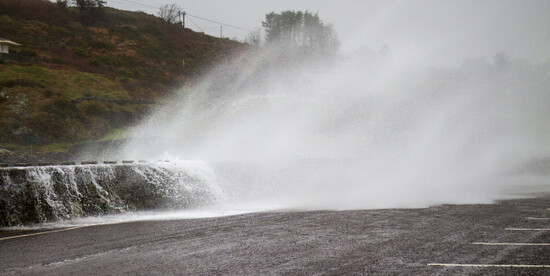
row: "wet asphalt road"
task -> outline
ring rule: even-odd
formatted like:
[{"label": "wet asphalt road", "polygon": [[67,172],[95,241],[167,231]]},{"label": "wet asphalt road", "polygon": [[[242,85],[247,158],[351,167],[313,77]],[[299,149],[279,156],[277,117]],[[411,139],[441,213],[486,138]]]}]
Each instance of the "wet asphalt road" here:
[{"label": "wet asphalt road", "polygon": [[[509,242],[550,243],[550,231],[518,231],[504,230],[511,227],[532,228],[550,228],[550,221],[530,219],[526,217],[550,218],[550,195],[532,199],[510,200],[488,205],[447,205],[421,209],[401,209],[342,211],[289,212],[261,213],[217,218],[165,221],[146,221],[96,226],[4,240],[0,240],[0,274],[35,274],[46,275],[77,274],[81,275],[114,274],[242,275],[261,274],[309,275],[313,274],[380,275],[550,275],[550,268],[446,267],[426,265],[431,263],[492,264],[519,264],[550,265],[550,246],[473,245],[472,242]],[[0,237],[17,236],[20,232],[0,232]]]}]

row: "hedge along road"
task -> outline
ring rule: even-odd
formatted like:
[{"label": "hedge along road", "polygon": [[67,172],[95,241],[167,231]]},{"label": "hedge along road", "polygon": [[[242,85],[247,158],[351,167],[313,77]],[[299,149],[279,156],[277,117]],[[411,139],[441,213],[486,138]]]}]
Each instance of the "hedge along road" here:
[{"label": "hedge along road", "polygon": [[[88,226],[0,240],[0,272],[21,274],[103,274],[118,273],[145,274],[263,274],[267,273],[286,274],[390,274],[421,275],[442,273],[457,274],[498,274],[549,275],[550,268],[550,246],[522,246],[517,244],[544,244],[550,242],[550,231],[510,231],[505,228],[549,228],[548,221],[527,219],[531,217],[550,217],[550,195],[532,199],[508,200],[486,205],[446,205],[421,209],[395,209],[350,211],[280,212],[268,212],[216,218],[163,221],[147,221]],[[3,231],[1,237],[15,236],[21,233]]]}]

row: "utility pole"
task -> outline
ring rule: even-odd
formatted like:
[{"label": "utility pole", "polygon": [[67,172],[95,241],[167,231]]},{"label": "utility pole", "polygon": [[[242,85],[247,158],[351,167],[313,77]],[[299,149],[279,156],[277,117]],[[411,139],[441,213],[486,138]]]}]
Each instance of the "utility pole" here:
[{"label": "utility pole", "polygon": [[220,38],[223,38],[223,26],[220,26]]},{"label": "utility pole", "polygon": [[182,25],[185,30],[185,19],[186,13],[187,12],[183,11],[182,16]]}]

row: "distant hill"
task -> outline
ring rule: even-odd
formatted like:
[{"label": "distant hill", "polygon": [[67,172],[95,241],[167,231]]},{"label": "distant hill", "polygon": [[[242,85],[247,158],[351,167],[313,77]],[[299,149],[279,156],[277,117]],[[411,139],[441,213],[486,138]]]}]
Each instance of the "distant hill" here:
[{"label": "distant hill", "polygon": [[10,48],[10,56],[3,55],[0,61],[0,146],[9,147],[54,145],[44,149],[63,150],[74,142],[91,141],[119,132],[141,118],[157,104],[166,100],[175,88],[197,79],[212,65],[229,58],[233,53],[243,50],[246,46],[236,41],[216,38],[171,24],[149,14],[105,8],[102,13],[92,15],[80,13],[76,8],[65,8],[49,1],[35,0],[0,0],[0,36],[23,45]]}]

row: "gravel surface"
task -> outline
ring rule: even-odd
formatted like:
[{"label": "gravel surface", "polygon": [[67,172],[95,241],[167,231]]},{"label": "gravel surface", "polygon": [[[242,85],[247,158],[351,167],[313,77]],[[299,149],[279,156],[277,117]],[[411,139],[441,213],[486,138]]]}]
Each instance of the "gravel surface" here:
[{"label": "gravel surface", "polygon": [[[215,218],[163,221],[145,221],[96,226],[10,239],[0,240],[0,274],[38,274],[42,275],[77,274],[107,274],[250,275],[278,274],[301,275],[319,274],[324,275],[456,275],[550,275],[550,268],[488,268],[427,266],[431,263],[494,264],[550,264],[550,246],[507,246],[473,245],[472,242],[517,242],[550,243],[550,231],[508,231],[506,227],[550,228],[550,221],[530,220],[525,217],[550,217],[550,195],[542,195],[538,198],[501,201],[495,204],[475,205],[446,205],[420,209],[393,209],[348,211],[270,212]],[[17,231],[0,231],[0,238],[23,234]]]}]

